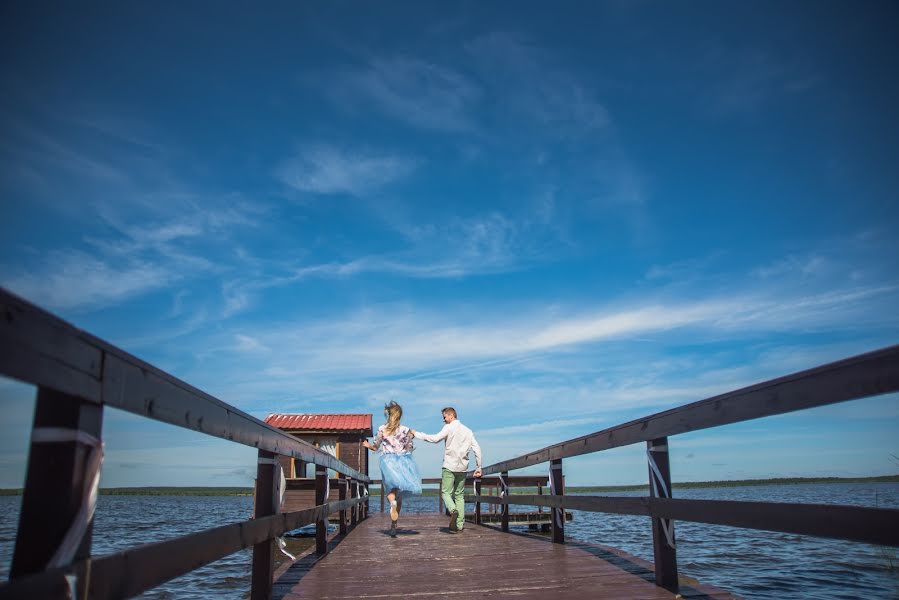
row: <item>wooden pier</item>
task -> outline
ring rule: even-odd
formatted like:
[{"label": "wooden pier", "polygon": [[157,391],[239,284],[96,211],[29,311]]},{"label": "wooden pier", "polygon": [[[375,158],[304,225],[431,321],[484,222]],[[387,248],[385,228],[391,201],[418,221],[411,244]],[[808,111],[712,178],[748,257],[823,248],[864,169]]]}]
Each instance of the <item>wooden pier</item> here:
[{"label": "wooden pier", "polygon": [[[0,584],[0,598],[84,598],[110,600],[129,598],[242,549],[252,548],[251,599],[264,600],[279,597],[357,598],[430,596],[481,597],[669,598],[727,598],[727,593],[685,579],[678,571],[675,521],[687,521],[899,547],[899,510],[846,505],[673,499],[668,447],[680,434],[867,397],[899,392],[899,344],[667,410],[485,466],[464,500],[474,506],[474,520],[461,535],[448,533],[442,515],[402,516],[399,536],[389,538],[385,514],[371,515],[367,463],[362,471],[198,389],[0,288],[0,374],[37,386],[37,395],[24,493],[8,583]],[[109,407],[258,449],[254,518],[105,555],[92,552],[93,507],[102,460],[103,413]],[[634,444],[645,444],[650,489],[647,497],[566,496],[563,460]],[[565,537],[565,510],[645,516],[652,524],[653,564],[612,549],[587,544]],[[313,507],[283,512],[279,492],[283,456],[315,467]],[[273,553],[278,536],[313,523],[316,528],[315,551],[274,573]],[[549,539],[510,530],[510,506],[544,509],[552,515]],[[511,494],[512,471],[540,465],[547,468],[548,494]],[[483,525],[481,507],[500,506],[499,528]],[[339,533],[328,539],[327,520],[338,514]]]},{"label": "wooden pier", "polygon": [[[564,545],[554,544],[547,538],[534,535],[506,533],[491,527],[468,524],[460,534],[450,534],[446,517],[438,514],[401,515],[396,539],[388,536],[389,516],[378,513],[365,520],[346,535],[332,539],[330,552],[322,558],[312,553],[276,573],[273,600],[305,599],[430,598],[479,599],[485,597],[546,598],[618,598],[654,600],[673,600],[677,595],[654,584],[652,565],[613,549],[571,541]],[[679,591],[683,598],[728,600],[736,597],[723,590],[683,580]]]}]

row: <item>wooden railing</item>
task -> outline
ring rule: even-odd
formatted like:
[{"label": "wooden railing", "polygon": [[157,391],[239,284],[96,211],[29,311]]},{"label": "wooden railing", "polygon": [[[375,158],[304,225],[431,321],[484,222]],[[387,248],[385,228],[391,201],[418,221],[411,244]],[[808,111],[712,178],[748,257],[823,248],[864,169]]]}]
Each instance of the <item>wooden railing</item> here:
[{"label": "wooden railing", "polygon": [[[252,599],[271,598],[273,567],[273,539],[292,529],[316,523],[316,552],[327,554],[327,515],[340,511],[340,532],[346,533],[348,519],[352,525],[367,516],[369,477],[309,444],[291,436],[73,326],[0,288],[0,374],[37,386],[38,390],[25,484],[9,582],[0,585],[0,598],[80,598],[113,599],[130,597],[242,549],[253,546]],[[132,413],[258,449],[254,519],[102,556],[91,556],[92,519],[79,529],[95,488],[86,478],[91,472],[88,463],[101,438],[104,406],[112,406]],[[277,455],[287,455],[316,465],[316,507],[280,515],[275,490]],[[339,473],[338,501],[326,502],[328,468]],[[57,553],[64,541],[74,549],[68,553]]]},{"label": "wooden railing", "polygon": [[[899,345],[886,348],[769,381],[662,412],[567,441],[482,468],[482,475],[499,474],[504,478],[511,471],[544,463],[550,463],[551,495],[482,496],[476,480],[474,494],[465,496],[467,502],[501,503],[506,513],[509,505],[549,506],[557,516],[564,509],[646,516],[651,517],[656,584],[672,591],[679,589],[673,520],[679,520],[832,538],[890,546],[899,546],[899,510],[837,505],[675,499],[671,497],[671,480],[669,466],[669,436],[856,399],[899,391]],[[642,442],[646,442],[649,470],[650,496],[644,497],[565,496],[562,472],[563,459]],[[552,540],[564,544],[564,520],[553,517]]]},{"label": "wooden railing", "polygon": [[[543,487],[547,485],[547,477],[533,476],[512,476],[505,479],[504,483],[508,488],[521,487],[528,487],[537,488],[538,495],[542,495]],[[429,485],[438,484],[437,496],[437,513],[444,513],[443,501],[439,486],[442,482],[442,478],[422,478],[422,485]],[[478,480],[482,487],[501,489],[503,484],[498,477]],[[380,479],[373,479],[370,484],[379,486],[380,496],[380,512],[385,512],[385,492]],[[480,522],[479,517],[481,510],[480,502],[475,507],[476,522]],[[467,477],[465,485],[473,485],[476,480],[472,477]]]}]

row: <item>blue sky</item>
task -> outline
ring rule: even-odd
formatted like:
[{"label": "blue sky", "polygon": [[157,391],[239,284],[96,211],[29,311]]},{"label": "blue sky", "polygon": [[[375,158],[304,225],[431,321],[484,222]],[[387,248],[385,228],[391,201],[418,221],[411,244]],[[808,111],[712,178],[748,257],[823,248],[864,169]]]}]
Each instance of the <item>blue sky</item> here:
[{"label": "blue sky", "polygon": [[[378,422],[385,400],[403,404],[406,424],[431,433],[440,427],[439,407],[452,404],[482,442],[487,464],[674,406],[899,341],[899,119],[899,11],[893,2],[692,3],[620,2],[542,5],[403,3],[370,5],[337,2],[270,4],[264,11],[211,3],[3,6],[0,111],[0,284],[135,355],[262,419],[271,412],[372,412]],[[676,437],[671,443],[674,480],[896,473],[899,398],[887,396]],[[107,450],[102,485],[251,485],[255,451],[109,410],[104,427]],[[0,384],[0,487],[22,486],[34,389],[4,380]],[[632,447],[568,461],[565,472],[571,484],[645,483],[644,448]],[[425,475],[439,472],[440,448],[425,444],[416,452]]]}]

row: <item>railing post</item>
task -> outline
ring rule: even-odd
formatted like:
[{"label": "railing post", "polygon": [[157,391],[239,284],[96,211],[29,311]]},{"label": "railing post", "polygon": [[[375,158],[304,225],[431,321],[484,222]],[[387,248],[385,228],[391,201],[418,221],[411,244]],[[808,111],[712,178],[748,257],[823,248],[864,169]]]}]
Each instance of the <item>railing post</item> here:
[{"label": "railing post", "polygon": [[[550,467],[550,479],[551,493],[556,496],[560,497],[564,495],[564,480],[562,466],[562,459],[552,459]],[[552,543],[565,544],[564,534],[565,518],[565,512],[564,507],[551,508],[552,520]]]},{"label": "railing post", "polygon": [[[276,461],[276,455],[270,451],[259,450],[258,454],[255,496],[254,519],[274,515],[274,481]],[[270,600],[272,596],[273,567],[272,540],[268,539],[253,546],[253,559],[251,581],[251,600]]]},{"label": "railing post", "polygon": [[[676,552],[676,547],[673,521],[652,516],[651,520],[653,540],[655,579],[656,585],[675,593],[679,591]],[[667,436],[647,441],[647,453],[649,465],[650,491],[652,497],[661,498],[671,498],[671,482]]]},{"label": "railing post", "polygon": [[[347,475],[341,474],[339,476],[339,500],[343,501],[347,499],[347,490],[349,482]],[[347,524],[347,513],[346,509],[341,509],[339,512],[339,531],[340,535],[346,535],[348,531]]]},{"label": "railing post", "polygon": [[445,510],[443,505],[442,496],[442,492],[439,486],[438,489],[437,493],[438,503],[438,514],[442,514],[441,515],[445,514]]},{"label": "railing post", "polygon": [[[92,486],[101,452],[102,406],[73,396],[45,388],[38,388],[26,477],[10,573],[11,579],[43,571],[52,559],[57,567],[90,557],[91,550],[93,517],[83,523],[89,515],[88,486]],[[73,534],[84,527],[80,540],[72,538],[73,546],[67,543],[67,550],[60,547],[73,525]],[[85,578],[78,576],[78,597],[84,597]]]},{"label": "railing post", "polygon": [[[324,505],[327,501],[326,495],[328,483],[328,478],[327,467],[316,465],[315,470],[316,475],[315,480],[315,500],[316,506]],[[321,520],[316,521],[316,553],[320,556],[325,556],[328,552],[327,535],[328,517],[326,513]]]},{"label": "railing post", "polygon": [[367,519],[369,515],[369,511],[370,507],[369,505],[370,501],[370,492],[368,483],[362,483],[363,487],[365,491],[365,499],[363,503],[363,509],[362,518]]},{"label": "railing post", "polygon": [[[502,507],[501,526],[501,530],[505,532],[509,532],[509,512],[510,504],[503,504]],[[510,489],[508,477],[508,471],[504,471],[500,474],[501,479],[502,495],[507,501],[510,494]]]},{"label": "railing post", "polygon": [[[481,503],[476,501],[475,506],[475,512],[474,523],[480,525],[481,523]],[[473,490],[475,496],[480,496],[481,492],[481,478],[474,478],[473,483]]]},{"label": "railing post", "polygon": [[380,512],[383,513],[385,512],[385,493],[383,479],[380,486]]},{"label": "railing post", "polygon": [[[355,480],[351,481],[350,496],[353,500],[359,497],[359,482]],[[358,522],[358,511],[359,505],[355,504],[351,509],[350,513],[351,515],[351,519],[350,526],[355,527]]]}]

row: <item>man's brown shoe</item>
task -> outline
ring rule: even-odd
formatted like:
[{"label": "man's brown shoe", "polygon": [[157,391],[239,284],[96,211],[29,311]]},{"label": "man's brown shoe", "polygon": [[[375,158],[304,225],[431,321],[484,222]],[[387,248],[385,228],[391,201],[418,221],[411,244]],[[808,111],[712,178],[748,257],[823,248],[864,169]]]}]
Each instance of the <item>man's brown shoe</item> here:
[{"label": "man's brown shoe", "polygon": [[458,514],[458,510],[452,510],[450,516],[450,520],[449,527],[450,531],[455,532],[459,530],[457,524]]}]

